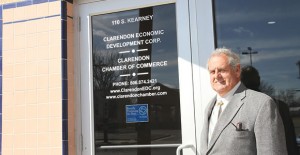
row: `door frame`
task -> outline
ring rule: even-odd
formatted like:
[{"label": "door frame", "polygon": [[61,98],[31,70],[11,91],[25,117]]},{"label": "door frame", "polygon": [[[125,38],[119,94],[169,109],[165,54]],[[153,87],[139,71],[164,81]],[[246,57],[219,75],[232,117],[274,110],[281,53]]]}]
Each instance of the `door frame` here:
[{"label": "door frame", "polygon": [[[207,83],[208,75],[205,68],[207,59],[210,52],[214,48],[212,12],[212,3],[204,0],[151,0],[151,2],[145,0],[141,1],[131,0],[126,1],[120,0],[101,1],[85,0],[78,0],[74,5],[75,22],[74,27],[76,31],[74,32],[75,46],[75,88],[77,89],[75,98],[76,106],[76,126],[78,130],[76,131],[77,153],[85,155],[95,154],[94,149],[93,111],[92,106],[93,101],[91,96],[92,92],[91,47],[88,43],[91,40],[89,22],[90,16],[96,13],[106,13],[126,10],[171,3],[176,3],[176,15],[177,26],[179,77],[180,91],[185,93],[180,93],[181,113],[182,146],[192,144],[193,148],[187,148],[182,150],[184,155],[194,155],[199,153],[199,143],[196,141],[200,139],[200,132],[202,124],[202,115],[209,97],[213,94]],[[105,3],[105,8],[102,4]],[[85,37],[83,34],[87,34]]]}]

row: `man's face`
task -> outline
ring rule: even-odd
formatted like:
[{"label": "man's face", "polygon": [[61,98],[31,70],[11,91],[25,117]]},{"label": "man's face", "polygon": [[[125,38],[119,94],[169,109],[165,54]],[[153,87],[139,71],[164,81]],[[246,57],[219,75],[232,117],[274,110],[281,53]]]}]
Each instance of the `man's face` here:
[{"label": "man's face", "polygon": [[231,68],[231,66],[229,65],[227,56],[223,54],[220,55],[212,56],[208,63],[208,68],[210,76],[210,82],[213,89],[221,96],[223,96],[227,94],[240,80],[240,65],[237,66],[236,69]]}]

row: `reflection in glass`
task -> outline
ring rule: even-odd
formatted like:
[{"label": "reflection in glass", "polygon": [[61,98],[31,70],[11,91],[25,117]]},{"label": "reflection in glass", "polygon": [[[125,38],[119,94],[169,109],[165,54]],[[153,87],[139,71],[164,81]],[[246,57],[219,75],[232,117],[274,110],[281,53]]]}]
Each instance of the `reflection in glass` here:
[{"label": "reflection in glass", "polygon": [[242,65],[247,65],[255,67],[259,72],[261,80],[261,84],[260,89],[275,99],[283,102],[289,106],[289,114],[292,118],[296,134],[297,145],[300,146],[300,71],[300,65],[299,67],[300,57],[300,1],[294,0],[289,1],[275,0],[257,0],[251,1],[229,0],[230,1],[214,0],[215,15],[216,35],[217,47],[228,47],[240,54]]},{"label": "reflection in glass", "polygon": [[[92,16],[91,20],[92,30],[93,91],[94,126],[95,144],[95,153],[103,155],[116,154],[127,154],[150,155],[151,153],[157,155],[169,152],[175,153],[176,148],[165,148],[161,150],[148,148],[124,150],[110,149],[103,149],[103,146],[134,145],[167,144],[181,144],[181,128],[180,113],[177,53],[176,27],[175,14],[175,4],[163,5],[132,10]],[[142,111],[138,108],[143,106]]]}]

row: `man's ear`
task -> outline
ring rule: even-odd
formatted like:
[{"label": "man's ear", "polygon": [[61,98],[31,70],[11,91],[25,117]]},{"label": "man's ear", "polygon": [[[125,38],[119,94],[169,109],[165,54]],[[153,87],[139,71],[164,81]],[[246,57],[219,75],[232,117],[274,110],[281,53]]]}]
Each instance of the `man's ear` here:
[{"label": "man's ear", "polygon": [[238,77],[240,78],[241,76],[241,66],[242,65],[238,64],[235,69],[235,71]]}]

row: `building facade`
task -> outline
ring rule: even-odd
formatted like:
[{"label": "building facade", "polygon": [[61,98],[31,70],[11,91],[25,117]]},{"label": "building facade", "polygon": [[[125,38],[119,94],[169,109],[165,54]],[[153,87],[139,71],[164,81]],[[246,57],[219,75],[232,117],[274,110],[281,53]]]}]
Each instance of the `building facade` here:
[{"label": "building facade", "polygon": [[198,155],[201,149],[199,144],[203,113],[208,102],[215,94],[210,87],[208,73],[206,69],[207,59],[215,47],[227,47],[240,54],[242,66],[253,66],[259,71],[261,83],[259,89],[281,103],[279,107],[287,107],[287,111],[282,113],[290,119],[286,123],[291,128],[287,134],[293,142],[287,142],[287,146],[296,151],[300,145],[300,30],[300,20],[299,2],[295,0],[289,1],[274,0],[242,2],[238,0],[223,1],[219,0],[125,0],[10,0],[1,0],[0,5],[0,64],[1,68],[0,77],[0,114],[1,155],[8,155],[116,155],[158,155],[167,154]]}]

